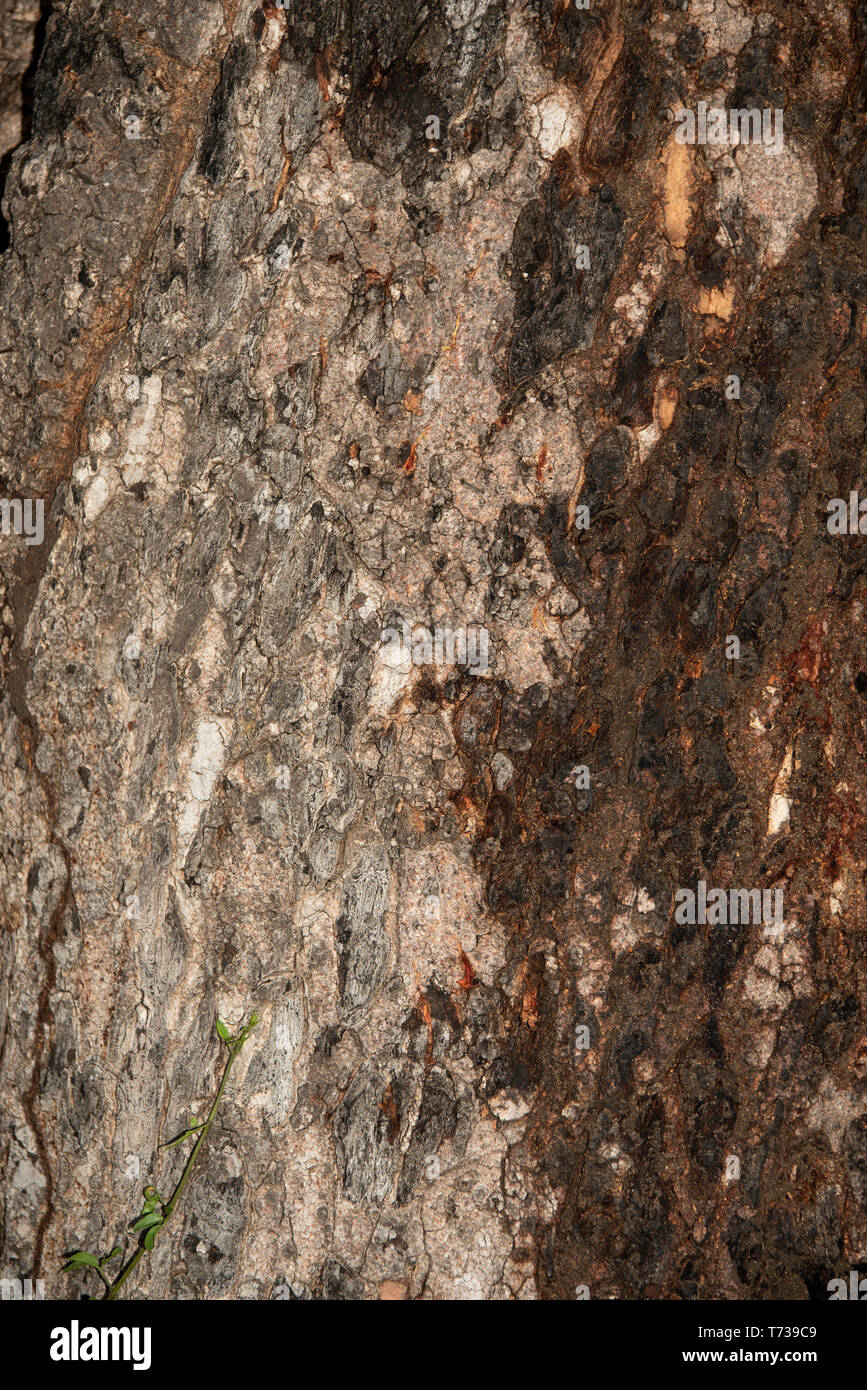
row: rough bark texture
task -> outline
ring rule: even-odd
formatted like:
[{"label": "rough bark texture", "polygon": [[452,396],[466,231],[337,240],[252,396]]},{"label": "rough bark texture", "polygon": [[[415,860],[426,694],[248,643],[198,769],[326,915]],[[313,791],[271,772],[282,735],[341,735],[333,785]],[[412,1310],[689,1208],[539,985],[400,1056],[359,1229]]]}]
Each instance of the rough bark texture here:
[{"label": "rough bark texture", "polygon": [[[286,9],[239,0],[139,0],[129,14],[104,0],[60,0],[45,11],[4,0],[3,149],[15,144],[2,203],[11,241],[0,270],[2,496],[45,499],[45,543],[2,535],[2,1053],[3,1273],[42,1276],[49,1298],[86,1286],[57,1274],[65,1250],[112,1246],[149,1180],[168,1188],[183,1154],[156,1149],[208,1102],[219,1062],[212,1019],[262,1012],[177,1223],[140,1268],[135,1293],[153,1298],[519,1299],[825,1297],[826,1282],[867,1260],[867,1033],[864,1020],[865,542],[827,532],[826,501],[858,487],[864,438],[864,0],[575,4],[565,0],[300,0]],[[680,146],[666,113],[698,103],[785,111],[785,148]],[[676,924],[673,893],[700,880],[727,888],[785,888],[785,928]],[[490,670],[388,663],[380,632],[401,623],[488,629]]]}]

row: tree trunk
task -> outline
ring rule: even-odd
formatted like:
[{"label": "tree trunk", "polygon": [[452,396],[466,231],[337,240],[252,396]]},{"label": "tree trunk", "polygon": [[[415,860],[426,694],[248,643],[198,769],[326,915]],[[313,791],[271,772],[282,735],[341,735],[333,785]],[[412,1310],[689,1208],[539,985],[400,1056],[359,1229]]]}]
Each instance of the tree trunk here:
[{"label": "tree trunk", "polygon": [[[53,1299],[98,1286],[59,1272],[66,1251],[127,1245],[145,1184],[170,1192],[186,1154],[158,1148],[208,1108],[223,1063],[213,1021],[263,1017],[236,1068],[177,1217],[124,1292],[156,1299],[815,1298],[867,1255],[867,1152],[863,832],[867,585],[860,539],[831,529],[828,502],[858,489],[864,436],[864,5],[575,5],[556,0],[296,0],[140,1],[129,15],[104,0],[59,0],[45,17],[5,0],[2,28],[19,46],[7,65],[7,248],[0,267],[3,537],[2,1139],[4,1276],[40,1276]],[[714,144],[698,103],[767,119]],[[782,909],[763,918],[752,893]]]}]

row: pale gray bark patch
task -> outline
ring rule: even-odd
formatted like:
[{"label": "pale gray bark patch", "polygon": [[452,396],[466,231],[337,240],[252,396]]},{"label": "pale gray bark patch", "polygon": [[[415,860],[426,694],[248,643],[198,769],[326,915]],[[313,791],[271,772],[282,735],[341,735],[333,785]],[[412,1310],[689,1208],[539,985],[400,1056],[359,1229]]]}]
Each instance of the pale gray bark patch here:
[{"label": "pale gray bark patch", "polygon": [[345,876],[340,901],[340,910],[336,925],[336,938],[338,954],[338,974],[342,1008],[346,1017],[350,1019],[367,1006],[386,977],[391,953],[390,941],[386,923],[389,900],[390,871],[388,861],[383,851],[365,851]]},{"label": "pale gray bark patch", "polygon": [[401,1160],[401,1150],[420,1097],[423,1072],[419,1064],[384,1057],[380,1054],[377,1059],[365,1064],[352,1080],[335,1114],[333,1128],[337,1156],[346,1197],[354,1203],[379,1204],[391,1197]]},{"label": "pale gray bark patch", "polygon": [[425,1078],[418,1115],[413,1128],[409,1144],[403,1157],[395,1198],[397,1205],[406,1205],[423,1177],[431,1178],[438,1169],[430,1169],[429,1160],[435,1158],[443,1140],[454,1137],[458,1121],[458,1108],[453,1081],[447,1072],[434,1067]]}]

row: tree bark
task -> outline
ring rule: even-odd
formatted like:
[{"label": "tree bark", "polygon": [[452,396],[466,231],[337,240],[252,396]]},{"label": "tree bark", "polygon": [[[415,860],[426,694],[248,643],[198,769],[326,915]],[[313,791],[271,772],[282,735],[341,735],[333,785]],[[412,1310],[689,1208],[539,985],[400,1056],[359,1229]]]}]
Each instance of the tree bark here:
[{"label": "tree bark", "polygon": [[[59,0],[44,16],[6,1],[1,32],[16,35],[0,114],[10,155],[3,205],[9,244],[0,264],[2,498],[44,502],[44,540],[6,526],[0,540],[2,594],[2,1274],[41,1277],[53,1299],[93,1287],[59,1272],[66,1251],[127,1245],[145,1184],[170,1192],[185,1153],[158,1147],[207,1110],[222,1064],[213,1018],[264,1020],[240,1057],[178,1215],[124,1292],[154,1299],[332,1299],[815,1298],[867,1257],[867,1033],[864,1021],[865,570],[860,536],[829,531],[827,503],[858,488],[864,439],[865,10],[861,3],[565,4],[558,0],[292,0],[288,3],[139,0],[130,15],[103,0]],[[776,115],[780,146],[680,142],[670,115],[699,105]],[[781,921],[682,921],[676,905],[701,882],[729,893],[783,890]]]}]

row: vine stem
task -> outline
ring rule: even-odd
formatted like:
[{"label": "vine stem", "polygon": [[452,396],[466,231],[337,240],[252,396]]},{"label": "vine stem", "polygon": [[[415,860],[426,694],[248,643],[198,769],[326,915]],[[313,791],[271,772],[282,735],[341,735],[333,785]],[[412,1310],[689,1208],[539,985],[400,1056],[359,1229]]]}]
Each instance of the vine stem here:
[{"label": "vine stem", "polygon": [[[229,1053],[218,1089],[207,1118],[198,1135],[173,1194],[163,1208],[164,1217],[159,1229],[161,1233],[176,1208],[190,1177],[195,1163],[216,1115],[234,1062],[251,1029],[244,1027],[238,1037],[227,1042]],[[116,1299],[120,1290],[147,1251],[143,1242],[120,1272],[113,1284],[109,1285],[103,1301],[112,1301]]]}]

